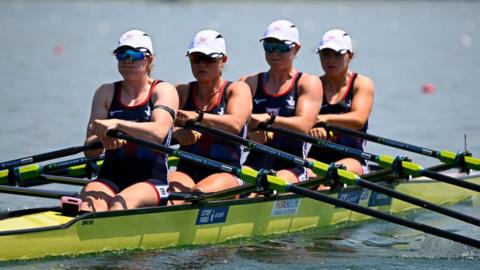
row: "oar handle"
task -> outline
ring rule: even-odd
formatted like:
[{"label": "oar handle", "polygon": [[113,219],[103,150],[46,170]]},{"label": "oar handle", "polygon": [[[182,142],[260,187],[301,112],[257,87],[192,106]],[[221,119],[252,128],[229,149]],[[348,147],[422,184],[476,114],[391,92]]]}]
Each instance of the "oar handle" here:
[{"label": "oar handle", "polygon": [[85,151],[89,150],[96,149],[103,147],[102,143],[100,141],[87,145],[72,147],[54,151],[32,156],[22,158],[8,161],[0,163],[0,170],[4,170],[19,166],[27,165],[33,163],[62,157],[76,154]]}]

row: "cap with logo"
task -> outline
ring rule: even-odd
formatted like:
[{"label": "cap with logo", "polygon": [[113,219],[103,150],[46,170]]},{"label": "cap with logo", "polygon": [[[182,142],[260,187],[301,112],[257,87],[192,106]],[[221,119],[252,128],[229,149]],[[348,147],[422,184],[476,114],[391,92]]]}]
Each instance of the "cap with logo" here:
[{"label": "cap with logo", "polygon": [[205,54],[210,56],[217,55],[226,55],[226,50],[225,41],[223,37],[219,32],[212,30],[202,30],[196,34],[194,38],[191,42],[187,50],[187,56],[193,53],[197,52]]},{"label": "cap with logo", "polygon": [[288,44],[294,43],[299,44],[299,32],[296,26],[291,22],[287,20],[282,19],[280,20],[276,20],[269,24],[262,37],[261,41],[268,38],[274,38],[284,42]]},{"label": "cap with logo", "polygon": [[353,52],[352,47],[352,42],[350,36],[343,30],[338,29],[334,29],[326,32],[323,36],[316,50],[317,53],[324,49],[331,49],[344,55],[347,51]]},{"label": "cap with logo", "polygon": [[116,48],[114,51],[114,53],[120,49],[120,48],[129,47],[133,48],[139,51],[147,52],[151,54],[153,54],[153,50],[152,41],[149,35],[142,31],[138,30],[130,30],[121,35]]}]

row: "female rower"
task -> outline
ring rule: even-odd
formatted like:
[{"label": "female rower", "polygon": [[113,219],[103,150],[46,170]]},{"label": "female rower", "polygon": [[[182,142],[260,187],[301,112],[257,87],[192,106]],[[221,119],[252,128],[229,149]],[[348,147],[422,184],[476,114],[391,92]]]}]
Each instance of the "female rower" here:
[{"label": "female rower", "polygon": [[[100,171],[98,179],[86,185],[81,194],[82,201],[81,210],[86,211],[100,211],[124,209],[165,204],[168,186],[167,175],[168,171],[166,155],[135,144],[106,136],[109,130],[116,129],[139,138],[169,145],[174,120],[178,104],[178,96],[173,85],[168,83],[152,79],[150,75],[154,58],[151,39],[146,33],[138,30],[131,30],[121,36],[117,47],[113,52],[118,61],[118,71],[124,77],[122,81],[104,84],[97,89],[93,99],[90,119],[88,124],[86,144],[101,140],[105,149],[105,159]],[[86,151],[86,156],[91,158],[98,157],[104,150]]]},{"label": "female rower", "polygon": [[[318,77],[297,71],[293,62],[301,47],[299,40],[299,31],[292,22],[285,20],[278,20],[270,23],[261,40],[265,53],[266,60],[270,67],[269,71],[242,78],[250,87],[254,101],[248,135],[250,139],[301,157],[306,158],[310,145],[279,134],[273,134],[257,129],[259,123],[267,123],[275,127],[280,127],[306,133],[312,128],[315,122],[315,118],[319,111],[322,100],[322,84]],[[257,169],[272,169],[276,171],[278,176],[292,183],[306,180],[306,171],[303,167],[297,166],[269,156],[255,152],[250,152],[245,165]]]},{"label": "female rower", "polygon": [[[243,151],[243,147],[206,133],[200,133],[183,127],[187,121],[195,121],[207,126],[214,127],[245,137],[246,133],[246,125],[251,109],[251,97],[248,85],[243,82],[231,82],[222,78],[222,70],[227,61],[225,41],[221,34],[212,30],[203,30],[196,34],[187,51],[187,55],[191,65],[192,72],[196,80],[188,83],[177,85],[180,102],[179,110],[175,124],[174,137],[180,144],[180,149],[234,166],[240,167]],[[176,170],[171,172],[169,176],[172,186],[175,190],[188,191],[213,192],[243,185],[242,181],[232,174],[214,170],[185,161],[180,161]]]},{"label": "female rower", "polygon": [[[354,72],[349,69],[349,65],[354,55],[350,36],[344,30],[335,29],[325,32],[316,52],[320,55],[320,61],[325,74],[320,77],[324,87],[324,93],[323,104],[319,115],[317,115],[316,124],[325,123],[366,132],[368,125],[368,119],[372,108],[374,96],[374,86],[372,80],[367,77]],[[365,160],[355,158],[330,150],[313,147],[309,153],[309,157],[322,162],[329,163],[335,162],[339,164],[345,165],[347,169],[357,174],[367,173]],[[308,132],[311,136],[324,139],[363,151],[364,143],[362,139],[351,136],[334,133],[327,136],[327,131],[321,127],[315,127]]]}]

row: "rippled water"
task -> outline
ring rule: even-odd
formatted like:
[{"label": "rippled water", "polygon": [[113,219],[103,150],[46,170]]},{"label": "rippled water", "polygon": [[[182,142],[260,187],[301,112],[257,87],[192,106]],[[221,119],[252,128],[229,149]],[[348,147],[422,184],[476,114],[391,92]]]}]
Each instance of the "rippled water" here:
[{"label": "rippled water", "polygon": [[[435,149],[462,150],[466,133],[468,149],[480,157],[479,92],[477,79],[480,74],[480,20],[478,16],[480,1],[232,1],[226,2],[128,1],[0,1],[0,28],[2,32],[0,71],[0,160],[3,161],[82,144],[94,89],[101,83],[119,79],[111,52],[120,33],[132,28],[141,28],[152,35],[157,58],[153,73],[155,77],[175,83],[188,81],[192,78],[184,52],[194,34],[203,28],[214,28],[224,34],[230,61],[224,73],[228,80],[267,69],[258,40],[269,22],[278,18],[286,18],[295,22],[300,30],[302,50],[295,62],[299,70],[316,74],[321,72],[318,59],[313,51],[322,33],[332,27],[346,28],[353,38],[356,57],[352,64],[354,70],[369,76],[374,80],[377,90],[371,121],[372,133]],[[8,269],[150,269],[154,268],[193,269],[293,269],[480,269],[480,251],[377,220],[350,228],[334,228],[276,237],[245,239],[214,246],[183,248],[152,252],[113,253],[69,258],[57,258],[0,265]],[[480,239],[479,229],[427,212],[410,218]],[[57,203],[56,201],[0,194],[0,209],[12,209]],[[437,164],[437,160],[369,143],[369,152],[411,156],[418,163],[427,166]],[[455,208],[478,216],[480,207],[463,205]],[[423,94],[421,88],[426,83],[434,84],[436,92],[430,95]],[[62,185],[49,185],[51,189],[73,189]]]}]

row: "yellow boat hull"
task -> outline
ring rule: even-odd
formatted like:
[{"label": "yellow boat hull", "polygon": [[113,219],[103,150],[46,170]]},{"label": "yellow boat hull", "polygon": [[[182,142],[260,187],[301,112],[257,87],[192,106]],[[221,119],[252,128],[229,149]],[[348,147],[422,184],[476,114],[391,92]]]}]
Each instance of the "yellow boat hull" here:
[{"label": "yellow boat hull", "polygon": [[[189,205],[165,207],[157,207],[110,212],[86,214],[76,218],[63,216],[57,209],[33,210],[8,213],[0,222],[0,260],[30,259],[48,256],[73,255],[114,250],[155,249],[190,245],[213,244],[244,237],[272,235],[299,231],[312,228],[336,225],[345,222],[359,222],[371,219],[370,217],[310,199],[287,194],[280,196],[275,200],[263,198],[215,201],[201,205]],[[479,202],[478,192],[468,190],[442,183],[428,180],[416,180],[396,185],[395,190],[439,204],[452,204],[468,200]],[[346,200],[381,211],[398,214],[419,207],[361,188],[353,187],[329,194],[330,196]],[[480,184],[480,175],[469,177],[468,181]]]}]

